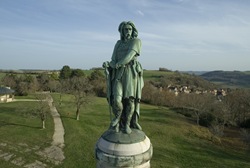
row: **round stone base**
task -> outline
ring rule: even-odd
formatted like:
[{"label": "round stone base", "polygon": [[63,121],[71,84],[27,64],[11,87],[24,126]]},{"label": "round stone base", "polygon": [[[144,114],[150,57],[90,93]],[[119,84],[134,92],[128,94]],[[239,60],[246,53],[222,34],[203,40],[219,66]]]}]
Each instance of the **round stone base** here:
[{"label": "round stone base", "polygon": [[150,168],[150,159],[152,158],[153,150],[151,143],[149,139],[145,134],[145,133],[139,130],[133,129],[131,134],[126,134],[122,132],[116,133],[115,131],[111,130],[106,131],[101,137],[96,144],[96,150],[95,150],[97,162],[97,168],[117,168],[121,167],[130,168]]}]

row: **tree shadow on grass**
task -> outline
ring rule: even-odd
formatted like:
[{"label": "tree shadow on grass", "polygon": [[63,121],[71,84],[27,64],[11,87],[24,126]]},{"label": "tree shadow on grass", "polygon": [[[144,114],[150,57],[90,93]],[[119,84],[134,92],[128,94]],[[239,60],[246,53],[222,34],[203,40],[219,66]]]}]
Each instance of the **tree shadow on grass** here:
[{"label": "tree shadow on grass", "polygon": [[4,121],[0,121],[0,127],[9,126],[18,126],[32,128],[39,129],[42,127],[35,126],[31,126],[17,123],[13,123]]},{"label": "tree shadow on grass", "polygon": [[67,115],[60,115],[61,118],[70,119],[76,120],[76,117],[74,117]]},{"label": "tree shadow on grass", "polygon": [[16,112],[16,108],[14,107],[1,107],[0,113],[12,113],[10,112],[15,113]]}]

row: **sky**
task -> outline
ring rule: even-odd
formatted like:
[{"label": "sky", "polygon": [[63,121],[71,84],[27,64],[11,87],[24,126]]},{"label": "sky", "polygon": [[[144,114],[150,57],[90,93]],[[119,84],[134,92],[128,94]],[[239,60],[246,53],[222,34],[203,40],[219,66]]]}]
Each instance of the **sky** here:
[{"label": "sky", "polygon": [[250,70],[250,0],[0,0],[0,69],[16,70],[19,69],[36,69],[59,70],[66,64],[72,68],[89,69],[96,67],[101,67],[103,62],[110,61],[114,46],[120,36],[118,29],[119,24],[123,21],[132,21],[135,25],[139,33],[138,37],[142,42],[141,54],[138,58],[144,69],[151,70],[157,70],[161,67],[171,70],[186,71],[207,71],[220,70],[231,71],[236,70],[243,71]]}]

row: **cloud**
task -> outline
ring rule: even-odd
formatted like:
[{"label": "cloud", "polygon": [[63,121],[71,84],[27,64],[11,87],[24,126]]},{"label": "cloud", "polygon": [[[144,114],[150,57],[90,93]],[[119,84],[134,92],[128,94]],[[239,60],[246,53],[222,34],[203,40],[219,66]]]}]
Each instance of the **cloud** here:
[{"label": "cloud", "polygon": [[144,14],[141,10],[137,10],[136,13],[141,16],[144,16]]},{"label": "cloud", "polygon": [[[198,63],[200,67],[213,66],[213,60],[224,59],[230,57],[230,60],[242,60],[246,63],[249,62],[250,45],[249,47],[250,35],[250,13],[249,9],[250,1],[243,0],[239,2],[232,0],[225,0],[215,1],[205,0],[201,1],[193,0],[171,0],[167,1],[159,0],[140,0],[136,1],[132,0],[124,1],[110,0],[109,2],[97,0],[90,1],[84,0],[63,0],[59,2],[47,0],[36,2],[30,2],[30,0],[23,0],[22,2],[0,1],[0,18],[1,22],[0,33],[0,54],[12,56],[16,60],[21,59],[22,55],[29,57],[34,62],[38,61],[31,55],[39,55],[41,59],[45,57],[53,60],[53,57],[60,58],[60,62],[69,62],[76,65],[83,64],[87,66],[94,66],[95,60],[109,60],[115,43],[119,38],[119,34],[117,28],[120,22],[124,20],[131,20],[135,22],[139,32],[139,37],[142,41],[142,61],[146,68],[154,69],[165,65],[175,67],[171,69],[195,69]],[[51,61],[54,65],[57,65],[57,61]],[[180,60],[186,61],[184,65]],[[228,67],[232,66],[233,65],[228,63]]]}]

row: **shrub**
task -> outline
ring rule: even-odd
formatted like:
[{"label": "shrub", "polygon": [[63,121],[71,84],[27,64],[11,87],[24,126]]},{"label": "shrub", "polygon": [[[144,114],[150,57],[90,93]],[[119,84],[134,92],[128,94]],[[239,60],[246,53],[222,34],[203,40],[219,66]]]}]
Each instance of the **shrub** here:
[{"label": "shrub", "polygon": [[240,123],[240,127],[243,128],[250,128],[250,118]]},{"label": "shrub", "polygon": [[211,126],[213,121],[215,120],[215,116],[213,114],[209,113],[202,113],[200,117],[200,122],[199,122],[201,126],[205,126],[206,127]]}]

